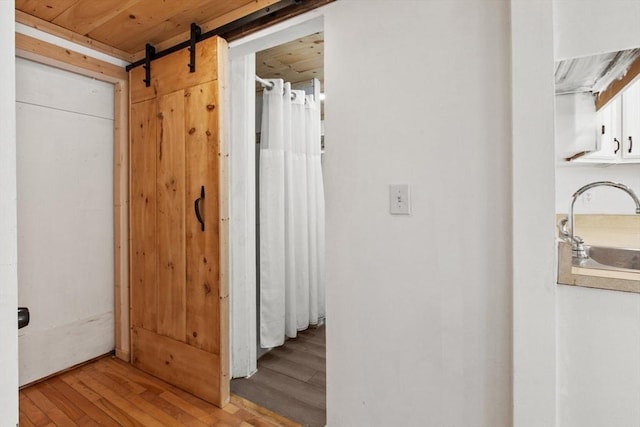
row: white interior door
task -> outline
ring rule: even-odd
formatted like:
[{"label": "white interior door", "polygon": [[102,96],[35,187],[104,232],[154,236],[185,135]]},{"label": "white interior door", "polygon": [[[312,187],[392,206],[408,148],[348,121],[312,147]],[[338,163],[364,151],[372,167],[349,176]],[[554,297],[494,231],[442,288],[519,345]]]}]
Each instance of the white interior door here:
[{"label": "white interior door", "polygon": [[113,153],[114,85],[37,63],[16,58],[18,245],[18,283],[19,305],[29,307],[31,314],[31,323],[19,332],[20,385],[23,385],[110,351],[114,348],[113,225]]}]

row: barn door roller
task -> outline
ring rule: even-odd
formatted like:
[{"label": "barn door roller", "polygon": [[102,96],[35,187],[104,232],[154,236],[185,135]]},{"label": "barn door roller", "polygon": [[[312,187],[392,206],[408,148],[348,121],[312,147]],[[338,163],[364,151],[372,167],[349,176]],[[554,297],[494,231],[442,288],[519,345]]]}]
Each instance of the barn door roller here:
[{"label": "barn door roller", "polygon": [[201,28],[193,22],[190,28],[190,45],[189,49],[190,53],[190,62],[188,65],[190,73],[194,73],[196,69],[196,45],[201,35]]}]

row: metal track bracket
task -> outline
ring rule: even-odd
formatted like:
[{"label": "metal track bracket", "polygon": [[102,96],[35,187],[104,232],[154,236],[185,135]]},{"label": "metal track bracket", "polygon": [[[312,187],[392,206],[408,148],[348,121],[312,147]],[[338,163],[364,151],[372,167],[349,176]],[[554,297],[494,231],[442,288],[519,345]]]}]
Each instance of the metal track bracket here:
[{"label": "metal track bracket", "polygon": [[145,57],[144,64],[143,68],[145,69],[145,77],[144,82],[146,87],[149,87],[151,84],[151,62],[154,58],[156,53],[155,47],[147,43],[145,46]]},{"label": "metal track bracket", "polygon": [[188,65],[190,73],[194,73],[196,69],[196,45],[199,40],[200,42],[200,37],[202,33],[200,27],[196,24],[192,22],[190,29],[190,45],[189,49],[190,55],[190,62]]}]

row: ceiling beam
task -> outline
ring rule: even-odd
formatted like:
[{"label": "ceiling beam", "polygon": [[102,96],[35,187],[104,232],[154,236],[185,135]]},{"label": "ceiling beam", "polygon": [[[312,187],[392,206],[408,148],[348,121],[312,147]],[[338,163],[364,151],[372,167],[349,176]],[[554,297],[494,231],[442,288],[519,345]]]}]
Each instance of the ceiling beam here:
[{"label": "ceiling beam", "polygon": [[16,53],[21,57],[28,59],[35,59],[40,62],[67,70],[77,72],[83,70],[79,73],[113,83],[126,82],[128,79],[128,75],[124,68],[94,58],[86,55],[69,50],[17,32],[15,36]]}]

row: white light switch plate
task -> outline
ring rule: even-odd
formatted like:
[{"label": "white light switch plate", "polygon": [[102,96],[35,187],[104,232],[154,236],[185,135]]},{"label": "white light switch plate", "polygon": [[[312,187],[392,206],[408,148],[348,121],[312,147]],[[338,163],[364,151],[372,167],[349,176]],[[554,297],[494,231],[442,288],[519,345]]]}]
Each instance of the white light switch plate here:
[{"label": "white light switch plate", "polygon": [[390,213],[394,215],[410,215],[410,201],[409,184],[397,184],[395,185],[389,185],[389,193]]}]

